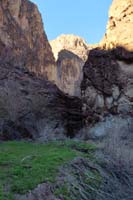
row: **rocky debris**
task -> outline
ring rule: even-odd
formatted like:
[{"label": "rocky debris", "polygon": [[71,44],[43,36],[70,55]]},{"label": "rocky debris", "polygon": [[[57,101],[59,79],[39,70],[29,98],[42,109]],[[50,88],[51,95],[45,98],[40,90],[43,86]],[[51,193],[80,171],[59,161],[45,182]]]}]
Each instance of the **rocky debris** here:
[{"label": "rocky debris", "polygon": [[131,0],[113,0],[109,13],[109,19],[105,36],[102,42],[106,44],[104,45],[107,49],[109,48],[113,48],[117,46],[122,46],[128,50],[131,51],[133,51],[133,11],[133,1]]},{"label": "rocky debris", "polygon": [[[117,144],[117,145],[122,142],[124,144],[125,142],[126,149],[132,145],[133,137],[132,131],[133,129],[133,119],[132,117],[127,115],[125,116],[117,116],[111,115],[106,117],[105,118],[97,123],[91,127],[87,128],[84,128],[86,129],[81,131],[80,130],[79,135],[75,136],[83,139],[86,140],[87,140],[91,138],[92,139],[96,141],[97,141],[100,139],[108,138],[113,135],[115,139],[111,141],[110,140],[110,145],[113,145],[114,140]],[[117,137],[117,141],[116,139]],[[120,146],[122,146],[121,144]]]},{"label": "rocky debris", "polygon": [[55,63],[51,48],[48,42],[47,37],[44,31],[41,16],[36,5],[31,2],[27,0],[1,0],[0,3],[0,50],[0,57],[3,61],[11,64],[11,66],[19,66],[28,68],[31,71],[36,73],[36,75],[41,75],[51,80],[55,79],[54,76],[55,67]]},{"label": "rocky debris", "polygon": [[77,98],[65,95],[54,85],[52,83],[41,78],[37,78],[34,74],[30,73],[27,69],[24,68],[14,67],[5,63],[0,63],[0,140],[19,139],[24,138],[28,138],[45,140],[64,137],[64,134],[72,138],[74,135],[82,125],[81,100]]},{"label": "rocky debris", "polygon": [[39,185],[37,185],[39,186],[32,191],[25,195],[17,195],[15,196],[15,200],[19,200],[17,199],[22,200],[45,200],[43,199],[52,200],[64,200],[60,198],[56,198],[53,194],[52,192],[53,188],[50,187],[50,184],[44,183]]},{"label": "rocky debris", "polygon": [[39,184],[37,188],[25,195],[17,195],[15,200],[45,200],[43,199],[52,200],[62,200],[66,199],[77,200],[77,199],[84,200],[92,199],[101,200],[108,200],[106,199],[112,200],[129,199],[133,194],[132,188],[133,184],[133,175],[131,171],[127,172],[125,168],[120,169],[120,166],[113,162],[113,160],[109,157],[107,157],[102,153],[96,156],[96,157],[100,159],[101,163],[95,163],[86,158],[78,157],[71,162],[61,167],[59,171],[60,171],[55,183],[52,184],[48,183]]},{"label": "rocky debris", "polygon": [[55,58],[57,61],[57,77],[55,81],[55,82],[60,89],[66,93],[70,94],[68,95],[80,96],[80,85],[82,78],[82,69],[85,62],[86,61],[89,49],[88,46],[84,40],[78,36],[72,35],[62,35],[50,42]]},{"label": "rocky debris", "polygon": [[122,47],[118,47],[109,51],[102,49],[98,48],[91,50],[87,61],[84,66],[83,71],[84,75],[83,76],[83,80],[81,86],[82,93],[83,111],[85,118],[86,124],[89,125],[98,122],[99,120],[103,120],[104,117],[110,114],[128,115],[133,116],[133,70],[132,72],[133,66],[133,52],[129,52]]}]

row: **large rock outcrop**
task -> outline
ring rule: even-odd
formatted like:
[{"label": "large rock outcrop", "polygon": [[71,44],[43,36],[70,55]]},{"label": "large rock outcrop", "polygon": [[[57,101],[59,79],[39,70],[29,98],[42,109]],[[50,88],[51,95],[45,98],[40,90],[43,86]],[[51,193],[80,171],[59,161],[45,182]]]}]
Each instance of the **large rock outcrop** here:
[{"label": "large rock outcrop", "polygon": [[89,48],[85,41],[81,38],[79,36],[71,35],[62,35],[50,42],[55,58],[57,61],[57,74],[55,82],[60,89],[66,93],[70,94],[68,95],[80,96],[80,86],[82,79],[82,69],[84,64],[87,59]]},{"label": "large rock outcrop", "polygon": [[114,114],[133,115],[133,52],[129,52],[120,46],[115,49],[109,50],[99,49],[99,48],[91,50],[87,61],[84,66],[84,77],[81,85],[83,104],[83,111],[86,118],[87,125],[93,123],[91,122],[96,122],[100,120],[104,117],[110,114]]},{"label": "large rock outcrop", "polygon": [[48,78],[48,79],[53,80],[54,78],[55,63],[53,55],[45,33],[43,27],[41,16],[36,5],[27,0],[1,0],[0,3],[0,57],[6,62],[11,63],[12,66],[23,66],[27,68],[31,71],[36,73],[36,75],[41,75]]},{"label": "large rock outcrop", "polygon": [[133,1],[131,0],[113,0],[109,13],[109,19],[105,36],[102,42],[105,43],[106,48],[112,48],[118,46],[122,46],[128,50],[133,51]]},{"label": "large rock outcrop", "polygon": [[[107,31],[104,38],[100,44],[98,48],[92,49],[89,53],[88,59],[85,64],[83,68],[83,80],[81,85],[83,105],[83,111],[85,119],[86,125],[89,126],[95,125],[94,124],[99,121],[104,121],[102,128],[100,129],[98,124],[95,128],[95,132],[99,132],[101,135],[103,131],[107,133],[110,128],[114,126],[108,124],[108,116],[113,115],[119,116],[117,121],[118,123],[123,121],[123,116],[127,123],[126,126],[130,128],[132,124],[133,112],[133,31],[132,33],[133,25],[133,1],[129,0],[122,1],[120,0],[114,0],[111,7],[109,14],[109,21],[107,27]],[[117,128],[122,126],[122,122],[121,124],[117,124]],[[108,128],[102,129],[108,126]]]}]

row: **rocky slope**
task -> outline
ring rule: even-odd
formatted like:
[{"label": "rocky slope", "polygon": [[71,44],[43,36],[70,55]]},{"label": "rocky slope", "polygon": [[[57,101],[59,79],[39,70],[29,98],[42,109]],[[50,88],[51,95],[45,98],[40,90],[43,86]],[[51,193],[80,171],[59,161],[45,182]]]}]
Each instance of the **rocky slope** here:
[{"label": "rocky slope", "polygon": [[80,96],[80,85],[82,78],[82,69],[85,62],[87,58],[89,50],[89,48],[85,41],[81,38],[79,36],[71,35],[62,35],[50,42],[55,58],[57,61],[57,76],[56,81],[55,81],[58,87],[63,91],[71,95]]},{"label": "rocky slope", "polygon": [[131,0],[113,0],[109,13],[109,19],[106,32],[105,37],[102,42],[105,43],[106,48],[110,48],[114,47],[119,46],[119,45],[124,47],[128,50],[133,51],[133,11],[133,1]]},{"label": "rocky slope", "polygon": [[74,136],[75,131],[81,128],[82,124],[81,107],[81,101],[77,98],[71,98],[61,92],[56,86],[49,82],[43,79],[37,77],[24,68],[16,67],[0,62],[0,140],[16,139],[27,138],[31,138],[35,139],[39,138],[42,140],[52,139],[56,137],[58,138],[63,137],[64,134],[71,137]]},{"label": "rocky slope", "polygon": [[5,0],[1,0],[0,3],[0,45],[1,49],[0,54],[1,59],[5,62],[11,63],[11,65],[16,66],[24,66],[31,71],[36,73],[36,75],[42,75],[53,81],[53,72],[55,67],[55,63],[51,48],[48,42],[46,34],[44,33],[42,21],[41,16],[36,5],[26,0],[11,0],[13,1]]}]

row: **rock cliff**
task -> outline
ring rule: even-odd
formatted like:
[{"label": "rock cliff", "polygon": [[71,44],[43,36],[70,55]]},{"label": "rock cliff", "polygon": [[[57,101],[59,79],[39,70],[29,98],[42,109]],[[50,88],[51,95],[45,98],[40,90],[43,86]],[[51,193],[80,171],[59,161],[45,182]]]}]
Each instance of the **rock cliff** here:
[{"label": "rock cliff", "polygon": [[[83,111],[85,119],[87,126],[93,126],[96,122],[101,121],[105,121],[103,124],[103,128],[108,126],[104,132],[108,133],[112,126],[112,131],[113,133],[113,126],[106,123],[106,119],[108,121],[108,116],[113,115],[127,119],[126,126],[131,127],[132,122],[129,123],[128,118],[132,119],[133,115],[133,31],[133,1],[128,0],[122,1],[114,0],[111,7],[109,14],[109,21],[107,27],[107,31],[104,38],[100,44],[98,48],[92,49],[89,53],[88,59],[85,64],[83,68],[83,80],[81,84],[82,95],[83,105]],[[116,123],[117,130],[119,126],[123,127],[122,126],[122,121],[120,125],[121,119],[118,119]],[[97,126],[97,131],[102,133],[102,129]],[[116,131],[115,127],[114,130]]]},{"label": "rock cliff", "polygon": [[80,87],[80,85],[82,80],[83,72],[82,74],[82,69],[84,64],[83,60],[73,53],[67,50],[63,50],[58,53],[57,67],[57,78],[56,83],[59,88],[66,93],[73,96],[81,96]]},{"label": "rock cliff", "polygon": [[52,83],[45,79],[49,78],[51,81],[53,69],[55,69],[55,64],[52,52],[43,29],[41,17],[36,6],[28,0],[14,0],[10,1],[6,0],[2,0],[0,3],[0,140],[15,139],[20,139],[26,137],[35,139],[40,138],[46,140],[50,138],[52,139],[56,136],[61,138],[65,134],[72,137],[79,128],[82,123],[81,108],[81,99],[70,97],[64,94]]},{"label": "rock cliff", "polygon": [[61,50],[65,50],[64,49],[69,51],[80,57],[83,61],[86,61],[88,54],[88,46],[84,39],[83,39],[80,37],[75,35],[69,34],[71,35],[67,34],[62,34],[64,35],[61,35],[54,40],[50,41],[51,46],[56,60],[58,59],[58,54]]},{"label": "rock cliff", "polygon": [[36,5],[26,0],[11,0],[13,1],[5,0],[1,0],[0,3],[0,47],[1,45],[0,55],[1,59],[5,62],[11,63],[12,66],[23,66],[29,69],[30,71],[35,72],[36,75],[41,75],[49,79],[53,79],[53,72],[55,68],[55,63],[53,55],[45,33],[43,27],[41,16],[38,10]]},{"label": "rock cliff", "polygon": [[61,35],[56,39],[50,42],[55,58],[57,61],[57,77],[55,82],[60,89],[66,93],[70,94],[68,95],[80,96],[80,84],[82,80],[82,69],[84,64],[87,59],[89,48],[85,41],[81,38],[79,36],[71,35]]},{"label": "rock cliff", "polygon": [[81,87],[83,100],[84,104],[83,109],[87,117],[87,121],[90,122],[94,121],[96,122],[101,118],[109,113],[116,114],[133,114],[133,57],[133,52],[128,52],[124,48],[119,47],[111,50],[95,49],[91,50],[87,61],[84,66],[84,76]]},{"label": "rock cliff", "polygon": [[105,43],[106,48],[112,48],[118,46],[122,46],[128,50],[133,51],[133,11],[133,1],[131,0],[113,0],[109,13],[109,19],[105,36],[102,42]]}]

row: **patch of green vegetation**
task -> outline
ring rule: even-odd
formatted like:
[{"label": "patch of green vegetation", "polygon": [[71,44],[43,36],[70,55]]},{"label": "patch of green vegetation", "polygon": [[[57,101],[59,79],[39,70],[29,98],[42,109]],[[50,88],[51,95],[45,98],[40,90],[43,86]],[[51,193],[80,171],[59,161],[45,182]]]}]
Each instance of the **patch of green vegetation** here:
[{"label": "patch of green vegetation", "polygon": [[63,199],[66,200],[70,200],[70,195],[71,195],[66,184],[63,184],[63,185],[55,189],[54,194],[57,198],[58,197],[63,196]]},{"label": "patch of green vegetation", "polygon": [[52,182],[54,181],[58,171],[59,166],[60,166],[76,157],[77,153],[73,150],[72,149],[67,147],[68,146],[62,146],[57,143],[41,144],[36,144],[25,142],[5,142],[0,145],[0,199],[3,200],[4,190],[9,190],[9,192],[14,193],[18,193],[22,194],[25,193],[34,188],[40,183],[42,183],[46,181]]},{"label": "patch of green vegetation", "polygon": [[95,149],[96,151],[96,146],[94,144],[85,142],[81,141],[83,142],[76,140],[65,140],[64,142],[60,142],[60,145],[68,147],[77,151],[81,153],[83,153],[82,156],[87,157],[91,157],[92,153],[94,153]]},{"label": "patch of green vegetation", "polygon": [[[76,157],[86,154],[89,155],[89,153],[95,150],[95,148],[93,145],[76,141],[69,140],[64,142],[52,142],[44,144],[40,144],[25,142],[19,142],[15,141],[9,142],[4,142],[0,144],[0,200],[12,200],[14,193],[24,194],[33,189],[39,184],[47,181],[50,182],[54,182],[57,175],[59,171],[59,167],[72,160]],[[67,188],[64,186],[55,192],[59,193],[63,193],[65,197],[65,200],[67,200]]]}]

